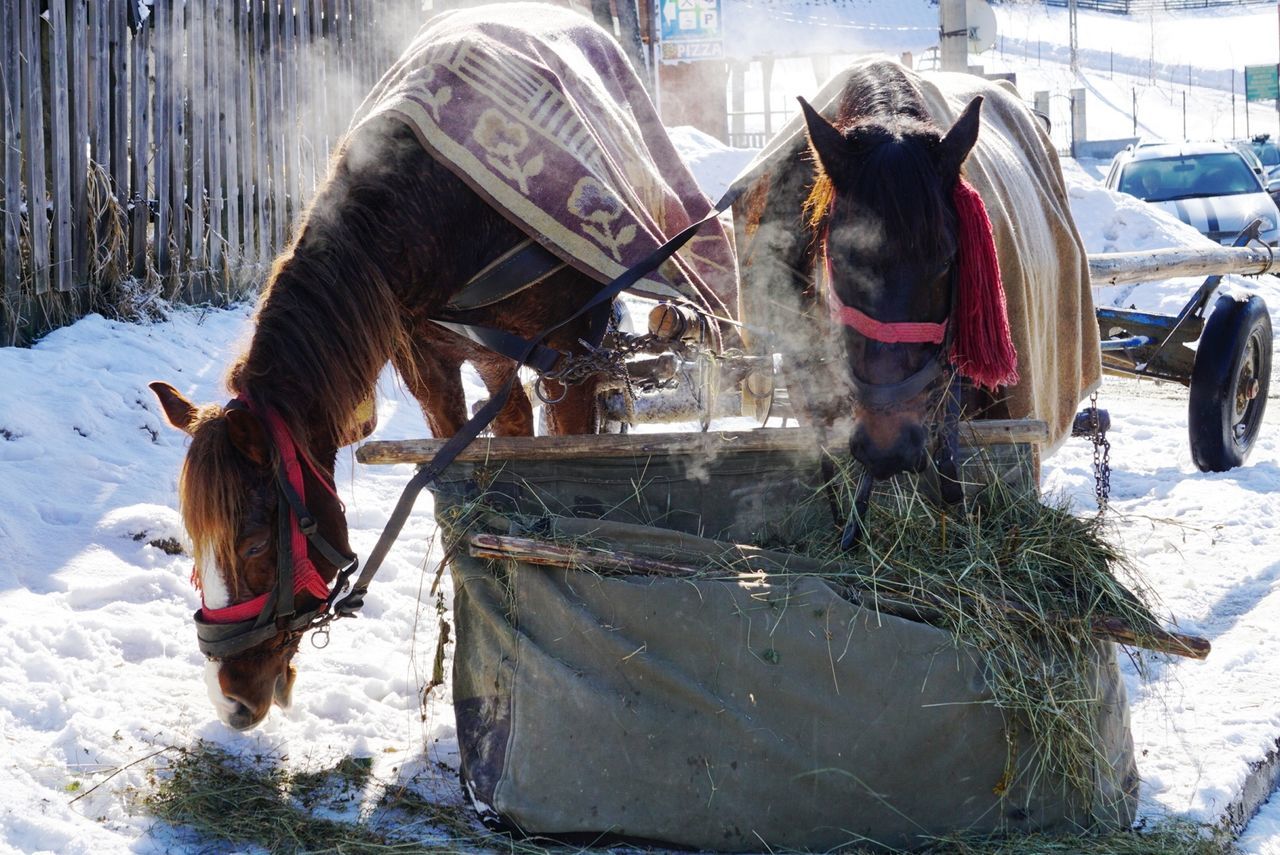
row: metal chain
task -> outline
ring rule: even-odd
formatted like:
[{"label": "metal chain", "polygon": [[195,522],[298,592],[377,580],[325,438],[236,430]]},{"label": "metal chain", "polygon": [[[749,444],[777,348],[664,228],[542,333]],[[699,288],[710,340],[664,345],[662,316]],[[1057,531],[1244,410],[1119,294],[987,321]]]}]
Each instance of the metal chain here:
[{"label": "metal chain", "polygon": [[566,356],[554,370],[543,373],[541,379],[556,381],[565,386],[582,383],[594,376],[603,376],[622,382],[628,379],[626,359],[653,347],[659,340],[653,335],[629,336],[610,334],[599,347],[593,348],[585,342],[580,342],[587,350],[579,356]]},{"label": "metal chain", "polygon": [[1110,467],[1109,463],[1110,443],[1102,426],[1097,401],[1096,390],[1090,397],[1090,437],[1093,444],[1093,463],[1095,478],[1095,493],[1099,516],[1104,515],[1109,502],[1110,482]]}]

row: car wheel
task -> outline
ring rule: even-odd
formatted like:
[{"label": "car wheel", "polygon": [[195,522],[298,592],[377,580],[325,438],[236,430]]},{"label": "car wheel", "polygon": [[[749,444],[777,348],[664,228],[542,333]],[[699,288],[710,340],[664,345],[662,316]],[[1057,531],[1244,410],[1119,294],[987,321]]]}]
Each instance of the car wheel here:
[{"label": "car wheel", "polygon": [[1255,295],[1242,299],[1223,294],[1218,299],[1201,335],[1191,376],[1188,421],[1193,461],[1201,471],[1226,471],[1242,464],[1251,450],[1259,433],[1266,404],[1271,371],[1273,342],[1270,316],[1262,299]]}]

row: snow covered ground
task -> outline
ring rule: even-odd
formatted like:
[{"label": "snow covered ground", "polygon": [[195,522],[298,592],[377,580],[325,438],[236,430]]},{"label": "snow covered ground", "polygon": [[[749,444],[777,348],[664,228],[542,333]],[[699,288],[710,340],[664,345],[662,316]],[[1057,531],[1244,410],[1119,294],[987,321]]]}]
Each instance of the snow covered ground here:
[{"label": "snow covered ground", "polygon": [[[292,764],[315,766],[351,753],[371,757],[379,780],[425,782],[445,799],[461,799],[454,777],[434,764],[457,768],[457,746],[447,684],[420,702],[436,640],[435,602],[424,595],[439,559],[429,497],[423,497],[369,595],[362,620],[337,624],[328,649],[301,649],[294,708],[244,735],[219,724],[206,696],[190,616],[200,603],[188,582],[190,558],[165,552],[166,540],[182,537],[174,494],[185,438],[164,424],[146,383],[164,378],[198,401],[222,401],[221,374],[249,331],[249,310],[175,310],[165,322],[132,326],[92,317],[51,335],[30,350],[0,349],[0,739],[3,751],[0,851],[100,852],[181,850],[192,841],[130,809],[129,787],[145,786],[154,751],[204,738],[238,753],[287,757]],[[1185,393],[1181,388],[1107,379],[1100,397],[1112,416],[1112,526],[1182,629],[1210,637],[1215,650],[1205,662],[1156,662],[1149,682],[1125,665],[1139,755],[1143,817],[1177,816],[1216,822],[1239,791],[1250,764],[1276,747],[1280,721],[1280,515],[1280,405],[1272,399],[1267,426],[1245,468],[1209,476],[1196,471],[1187,446]],[[1088,166],[1066,165],[1073,207],[1091,252],[1196,244],[1200,237],[1166,216],[1096,186]],[[358,466],[344,453],[337,473],[357,552],[367,555],[411,469]],[[1178,29],[1161,18],[1161,47],[1193,44],[1210,20],[1236,55],[1213,52],[1208,70],[1275,56],[1249,53],[1247,35],[1263,26],[1262,16],[1213,14]],[[1073,440],[1045,464],[1045,490],[1066,494],[1082,514],[1093,511],[1092,448]],[[746,157],[681,128],[676,137],[713,198]],[[379,388],[379,439],[426,436],[422,414],[388,373]],[[1170,282],[1101,294],[1099,300],[1167,312],[1179,306],[1195,283]],[[1279,805],[1265,807],[1241,841],[1249,853],[1280,853]],[[1260,292],[1280,317],[1280,282],[1269,277],[1230,285]],[[1268,43],[1274,47],[1275,11],[1265,14]]]}]

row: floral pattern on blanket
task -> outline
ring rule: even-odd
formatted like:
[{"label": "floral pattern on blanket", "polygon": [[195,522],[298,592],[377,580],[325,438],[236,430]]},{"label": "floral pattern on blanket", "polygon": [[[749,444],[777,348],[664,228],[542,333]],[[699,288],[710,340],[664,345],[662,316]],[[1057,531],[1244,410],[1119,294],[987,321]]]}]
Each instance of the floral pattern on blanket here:
[{"label": "floral pattern on blanket", "polygon": [[[528,233],[564,259],[606,283],[648,255],[672,235],[710,212],[712,207],[672,145],[642,84],[614,39],[582,15],[556,7],[513,4],[500,21],[478,8],[435,15],[368,97],[357,115],[357,125],[377,115],[393,115],[411,126],[428,151]],[[732,242],[721,223],[712,220],[670,263],[644,277],[633,290],[649,296],[691,299],[717,316],[733,316],[737,305],[737,264]]]}]

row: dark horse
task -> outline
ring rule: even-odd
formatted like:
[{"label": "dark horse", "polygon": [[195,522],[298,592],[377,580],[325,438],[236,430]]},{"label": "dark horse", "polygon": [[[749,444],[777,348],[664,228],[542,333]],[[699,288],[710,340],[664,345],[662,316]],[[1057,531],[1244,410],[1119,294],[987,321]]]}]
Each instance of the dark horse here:
[{"label": "dark horse", "polygon": [[[800,409],[819,425],[847,430],[851,453],[875,479],[923,469],[942,454],[946,431],[937,430],[963,406],[968,417],[1041,418],[1049,422],[1051,447],[1064,436],[1076,403],[1098,379],[1096,344],[1090,354],[1092,306],[1082,244],[1072,222],[1057,157],[1042,127],[1012,90],[962,75],[942,75],[927,81],[892,62],[876,61],[856,67],[820,93],[822,113],[801,100],[806,135],[798,135],[764,152],[760,174],[736,212],[743,237],[742,298],[744,320],[785,318],[770,325],[775,347],[794,359],[786,381]],[[1043,319],[1034,338],[1022,329],[1028,317]],[[939,127],[932,116],[956,115],[950,127]],[[1042,401],[1029,379],[1050,387]],[[957,392],[956,377],[970,380]]]}]

